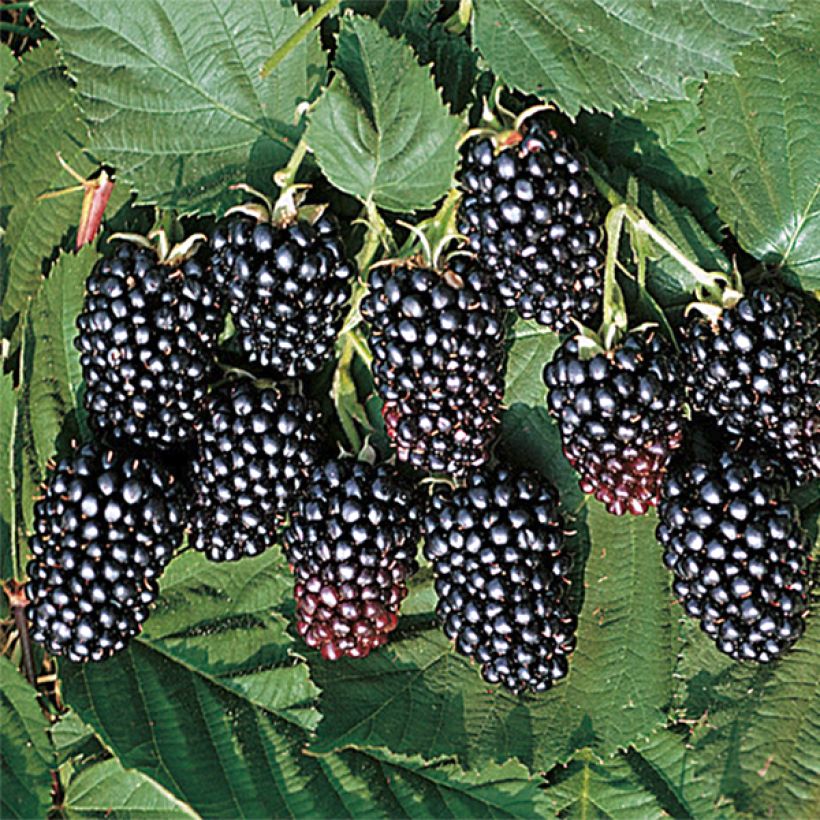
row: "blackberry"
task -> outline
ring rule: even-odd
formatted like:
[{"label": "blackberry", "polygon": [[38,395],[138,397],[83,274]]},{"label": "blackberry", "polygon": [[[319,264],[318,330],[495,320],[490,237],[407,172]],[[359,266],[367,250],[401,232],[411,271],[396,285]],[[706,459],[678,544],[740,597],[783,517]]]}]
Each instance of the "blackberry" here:
[{"label": "blackberry", "polygon": [[258,554],[274,542],[278,528],[283,524],[319,455],[317,428],[318,412],[312,403],[300,396],[284,396],[269,388],[261,389],[245,382],[214,391],[207,402],[204,424],[198,435],[198,453],[192,464],[194,491],[189,510],[190,544],[213,561],[233,560]]},{"label": "blackberry", "polygon": [[420,513],[414,493],[403,484],[393,469],[386,466],[374,467],[350,460],[333,460],[314,469],[304,494],[295,509],[284,540],[285,550],[295,578],[295,598],[297,606],[297,630],[309,646],[319,650],[326,660],[335,660],[343,656],[362,658],[387,641],[387,636],[396,627],[399,608],[407,593],[407,580],[418,568],[415,558],[420,532]]},{"label": "blackberry", "polygon": [[789,484],[779,464],[748,451],[726,451],[710,462],[692,461],[674,465],[665,479],[657,536],[665,551],[664,562],[675,575],[674,589],[688,615],[700,619],[701,626],[722,651],[735,659],[768,662],[782,655],[803,632],[803,618],[807,610],[807,590],[810,543],[807,534],[801,529],[798,509],[789,499]]},{"label": "blackberry", "polygon": [[148,459],[123,457],[94,445],[85,445],[58,463],[47,484],[44,496],[34,507],[34,534],[30,543],[33,556],[28,565],[27,616],[31,624],[31,637],[53,654],[64,655],[74,662],[103,660],[125,647],[131,637],[139,633],[157,594],[157,581],[183,534],[183,501],[177,483]]},{"label": "blackberry", "polygon": [[372,369],[377,393],[384,402],[383,411],[387,432],[397,449],[398,459],[426,471],[456,473],[485,463],[498,426],[498,416],[503,395],[506,352],[502,308],[496,296],[489,291],[479,267],[463,257],[454,257],[447,273],[441,274],[427,267],[407,264],[392,268],[377,268],[371,272],[370,291],[361,306],[362,314],[371,325],[370,344],[374,359]]},{"label": "blackberry", "polygon": [[505,306],[560,333],[572,329],[572,319],[588,325],[597,322],[602,300],[604,258],[600,248],[603,236],[600,198],[572,139],[560,135],[538,119],[530,119],[497,150],[491,137],[476,136],[464,143],[459,185],[464,195],[459,207],[458,228],[494,278]]},{"label": "blackberry", "polygon": [[808,300],[796,294],[781,294],[769,288],[760,287],[753,290],[733,307],[725,309],[714,323],[702,317],[694,317],[685,328],[682,351],[686,364],[688,395],[693,408],[710,416],[731,438],[755,441],[785,459],[793,477],[801,482],[820,476],[820,324]]},{"label": "blackberry", "polygon": [[349,281],[356,269],[345,255],[336,219],[324,213],[314,222],[300,219],[282,227],[243,216],[233,216],[216,228],[211,238],[212,270],[235,322],[237,343],[246,361],[288,378],[318,370],[331,352],[343,319],[343,310],[351,291]]},{"label": "blackberry", "polygon": [[457,652],[480,663],[483,678],[492,684],[500,683],[513,692],[546,690],[568,673],[568,657],[575,647],[576,620],[566,603],[570,562],[564,550],[564,537],[556,489],[535,473],[500,468],[494,471],[472,473],[461,490],[439,485],[425,516],[425,555],[433,564],[438,602],[436,611],[447,636],[455,642]]},{"label": "blackberry", "polygon": [[77,322],[79,333],[74,342],[79,352],[86,389],[84,401],[92,428],[115,443],[145,448],[171,449],[186,444],[193,437],[214,359],[214,350],[223,320],[205,269],[195,257],[176,265],[161,262],[154,251],[130,241],[117,243],[113,254],[100,260],[87,280],[85,301]]},{"label": "blackberry", "polygon": [[548,409],[559,425],[565,455],[580,475],[580,487],[584,493],[593,494],[612,514],[621,515],[627,512],[640,516],[658,503],[663,475],[673,450],[680,446],[682,438],[684,391],[677,358],[670,343],[657,331],[647,328],[630,331],[615,348],[585,359],[576,336],[566,339],[544,371],[544,380],[548,389]]}]

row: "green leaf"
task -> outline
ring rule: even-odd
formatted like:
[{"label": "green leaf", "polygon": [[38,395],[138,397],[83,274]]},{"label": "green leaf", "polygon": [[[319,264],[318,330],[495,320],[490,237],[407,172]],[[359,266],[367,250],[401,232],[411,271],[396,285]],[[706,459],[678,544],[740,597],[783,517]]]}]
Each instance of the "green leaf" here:
[{"label": "green leaf", "polygon": [[4,90],[12,80],[18,64],[13,52],[5,45],[0,45],[0,124],[1,126],[12,99],[12,95]]},{"label": "green leaf", "polygon": [[16,439],[18,406],[16,393],[13,386],[13,377],[11,373],[0,373],[0,456],[3,460],[3,465],[0,471],[0,578],[7,579],[15,575],[14,557],[17,553],[18,524],[17,517],[18,495],[18,443]]},{"label": "green leaf", "polygon": [[798,276],[806,289],[820,288],[820,136],[816,125],[820,117],[820,71],[816,48],[820,11],[816,4],[795,4],[794,11],[778,19],[775,26],[767,31],[763,42],[748,47],[736,61],[739,76],[712,78],[704,90],[702,105],[706,127],[706,141],[712,168],[707,184],[722,218],[747,252],[766,262],[780,264]]},{"label": "green leaf", "polygon": [[80,217],[81,193],[40,201],[36,197],[47,191],[64,188],[75,183],[58,163],[56,152],[61,152],[65,160],[81,175],[89,175],[95,167],[83,155],[81,149],[87,138],[85,127],[75,106],[75,96],[70,82],[60,65],[55,42],[48,42],[24,55],[19,68],[20,82],[4,126],[2,160],[0,167],[0,208],[10,207],[5,239],[9,248],[6,269],[0,281],[3,320],[24,309],[42,280],[43,261]]},{"label": "green leaf", "polygon": [[418,65],[410,48],[391,37],[374,21],[363,17],[353,17],[343,20],[334,64],[336,75],[311,115],[307,138],[321,168],[333,185],[364,200],[372,199],[377,206],[393,211],[404,212],[431,206],[450,189],[457,162],[456,142],[460,131],[460,122],[448,114],[428,70]]},{"label": "green leaf", "polygon": [[733,56],[772,20],[773,15],[786,7],[784,0],[766,0],[752,4],[740,4],[731,0],[703,0],[695,6],[686,0],[668,0],[661,13],[653,4],[633,3],[626,4],[613,0],[590,0],[581,4],[572,0],[476,0],[473,32],[477,46],[497,75],[515,88],[558,103],[571,117],[581,109],[630,110],[647,100],[684,100],[686,80],[709,74],[733,73]]},{"label": "green leaf", "polygon": [[137,189],[139,203],[154,203],[184,211],[214,212],[235,199],[227,186],[242,181],[269,189],[271,173],[287,161],[300,135],[294,113],[301,102],[312,98],[325,76],[325,63],[315,31],[300,43],[265,81],[258,74],[267,57],[299,27],[303,19],[285,3],[251,0],[235,3],[193,0],[142,0],[137,18],[129,0],[112,0],[103,4],[90,0],[46,0],[37,6],[49,30],[56,36],[75,79],[82,107],[92,125],[91,152],[116,168],[118,177]]},{"label": "green leaf", "polygon": [[0,768],[2,787],[0,791],[0,813],[5,818],[22,818],[45,817],[51,806],[51,768],[54,763],[54,757],[46,734],[48,723],[37,701],[36,692],[23,678],[7,658],[0,656],[0,710],[4,716],[0,724],[0,736],[2,751],[0,755]]},{"label": "green leaf", "polygon": [[136,816],[158,820],[171,817],[199,817],[196,812],[165,789],[155,780],[140,772],[125,769],[116,759],[109,759],[83,768],[72,777],[65,791],[64,808],[67,817]]},{"label": "green leaf", "polygon": [[341,806],[333,790],[328,788],[318,764],[300,753],[307,737],[302,727],[315,725],[314,701],[317,691],[308,677],[306,665],[293,655],[283,619],[274,612],[290,582],[283,560],[275,549],[259,557],[231,566],[210,563],[199,553],[187,553],[173,561],[161,582],[163,594],[143,636],[122,653],[101,664],[61,666],[64,699],[97,734],[125,768],[139,770],[203,816],[339,815]]},{"label": "green leaf", "polygon": [[547,805],[537,780],[517,761],[507,761],[503,765],[489,764],[478,770],[465,770],[449,760],[426,760],[419,756],[403,756],[380,748],[350,749],[320,758],[323,767],[332,774],[344,796],[349,813],[355,817],[372,816],[377,807],[379,816],[393,817],[444,818],[458,817],[493,818],[533,817],[544,816]]},{"label": "green leaf", "polygon": [[505,382],[505,405],[520,403],[532,406],[540,406],[545,404],[546,390],[542,378],[543,368],[551,359],[560,342],[559,336],[534,321],[518,320],[513,331],[513,343],[509,351]]},{"label": "green leaf", "polygon": [[[313,673],[322,691],[323,718],[313,750],[319,753],[350,746],[386,746],[396,752],[412,754],[423,748],[428,756],[450,755],[469,765],[517,757],[530,766],[544,768],[569,758],[576,749],[591,745],[602,754],[644,737],[663,723],[671,695],[673,658],[668,597],[668,575],[658,556],[654,536],[655,517],[619,519],[607,515],[595,501],[589,511],[589,535],[593,548],[584,572],[584,601],[578,631],[578,648],[571,660],[569,677],[544,695],[518,698],[482,682],[477,667],[456,655],[433,622],[433,594],[425,594],[426,611],[404,616],[389,646],[361,661],[340,661],[331,665],[311,655]],[[570,542],[569,552],[578,558],[587,540],[583,519],[573,525],[580,531]],[[429,586],[429,577],[418,581]]]}]

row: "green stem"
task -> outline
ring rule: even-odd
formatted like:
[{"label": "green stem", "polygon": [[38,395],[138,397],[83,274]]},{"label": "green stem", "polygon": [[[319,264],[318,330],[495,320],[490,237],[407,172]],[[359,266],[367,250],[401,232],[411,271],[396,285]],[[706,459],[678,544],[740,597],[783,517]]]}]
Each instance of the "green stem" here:
[{"label": "green stem", "polygon": [[618,253],[623,224],[627,216],[628,205],[622,204],[611,209],[606,218],[607,248],[605,265],[603,319],[600,335],[608,349],[612,345],[619,335],[620,331],[625,331],[628,326],[628,317],[622,291],[617,282],[616,271],[618,259]]},{"label": "green stem", "polygon": [[267,60],[260,71],[261,78],[266,79],[271,73],[301,41],[307,37],[327,16],[340,6],[342,0],[329,0],[319,7]]},{"label": "green stem", "polygon": [[301,137],[290,157],[286,166],[279,170],[274,175],[274,181],[281,190],[285,190],[294,184],[300,165],[306,154],[308,149],[305,132],[304,131]]}]

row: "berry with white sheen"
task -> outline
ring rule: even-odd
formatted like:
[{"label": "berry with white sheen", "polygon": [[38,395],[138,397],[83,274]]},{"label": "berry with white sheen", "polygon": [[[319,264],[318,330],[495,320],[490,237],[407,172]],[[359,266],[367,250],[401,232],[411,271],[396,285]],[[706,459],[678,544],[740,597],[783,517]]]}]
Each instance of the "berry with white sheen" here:
[{"label": "berry with white sheen", "polygon": [[799,482],[820,477],[820,325],[807,297],[791,294],[782,295],[769,288],[755,288],[732,308],[724,309],[715,323],[697,315],[686,328],[681,350],[685,360],[689,400],[695,410],[710,415],[731,438],[755,441],[780,456]]},{"label": "berry with white sheen", "polygon": [[318,412],[315,406],[303,397],[280,395],[274,388],[259,389],[248,382],[216,390],[208,399],[203,427],[197,437],[198,453],[192,464],[194,493],[189,508],[190,544],[213,561],[236,560],[245,556],[255,556],[274,543],[277,531],[294,505],[319,454]]},{"label": "berry with white sheen", "polygon": [[697,461],[673,465],[665,481],[656,536],[665,549],[664,562],[675,575],[674,589],[689,616],[699,618],[702,629],[714,640],[719,650],[738,660],[768,662],[781,656],[802,635],[808,603],[807,593],[810,540],[801,526],[798,510],[789,499],[790,485],[779,465],[748,451],[726,452],[711,462]]},{"label": "berry with white sheen", "polygon": [[34,507],[34,534],[30,542],[32,557],[27,567],[28,582],[26,589],[31,638],[53,654],[62,655],[75,662],[103,660],[124,648],[132,636],[139,633],[157,594],[157,580],[181,540],[183,531],[183,505],[177,484],[147,458],[123,458],[93,445],[85,445],[59,463],[49,478],[44,496]]},{"label": "berry with white sheen", "polygon": [[568,674],[568,658],[575,646],[576,620],[566,602],[570,561],[564,550],[564,535],[556,489],[540,476],[527,471],[515,472],[502,468],[495,471],[472,473],[463,488],[438,487],[425,516],[425,555],[433,564],[438,598],[437,613],[447,636],[454,641],[458,652],[480,663],[483,677],[490,683],[500,683],[513,692],[544,691]]},{"label": "berry with white sheen", "polygon": [[213,273],[235,322],[237,342],[246,360],[288,378],[317,371],[331,353],[344,316],[344,309],[351,293],[350,280],[355,271],[342,245],[336,220],[324,213],[315,223],[301,219],[282,227],[235,215],[216,227],[211,239]]},{"label": "berry with white sheen", "polygon": [[544,380],[548,390],[548,410],[558,423],[565,455],[580,475],[579,483],[583,492],[594,495],[612,514],[621,515],[627,512],[640,516],[658,503],[663,475],[672,453],[682,441],[684,391],[676,353],[658,330],[643,329],[629,332],[615,348],[587,359],[581,355],[577,337],[566,339],[544,371]]},{"label": "berry with white sheen", "polygon": [[86,391],[84,401],[92,427],[114,443],[145,448],[171,449],[189,443],[195,433],[214,360],[214,350],[223,321],[214,292],[203,266],[195,257],[175,266],[160,265],[154,252],[130,242],[120,242],[112,255],[101,259],[88,279],[82,312],[77,319],[78,335],[74,342],[79,351]]},{"label": "berry with white sheen", "polygon": [[418,567],[415,556],[420,535],[420,511],[414,494],[388,465],[375,467],[348,459],[332,461],[315,469],[304,494],[295,509],[284,542],[287,557],[296,579],[294,593],[297,606],[297,630],[309,647],[320,650],[326,660],[335,660],[342,657],[361,658],[386,642],[389,634],[397,625],[399,608],[407,593],[407,581]]},{"label": "berry with white sheen", "polygon": [[516,310],[522,318],[532,319],[560,333],[573,330],[572,318],[588,326],[596,324],[602,302],[604,257],[600,249],[602,237],[600,198],[574,143],[535,119],[528,119],[508,146],[497,152],[490,137],[475,136],[465,143],[459,184],[464,194],[459,209],[458,230],[467,236],[471,247],[491,274],[506,307]]},{"label": "berry with white sheen", "polygon": [[504,386],[506,354],[502,307],[475,263],[462,257],[454,257],[443,275],[427,267],[410,265],[373,269],[370,279],[370,292],[361,305],[362,314],[370,324],[370,348],[373,354],[373,375],[377,392],[384,403],[383,414],[388,434],[396,447],[398,458],[426,471],[457,474],[485,463],[496,434]]}]

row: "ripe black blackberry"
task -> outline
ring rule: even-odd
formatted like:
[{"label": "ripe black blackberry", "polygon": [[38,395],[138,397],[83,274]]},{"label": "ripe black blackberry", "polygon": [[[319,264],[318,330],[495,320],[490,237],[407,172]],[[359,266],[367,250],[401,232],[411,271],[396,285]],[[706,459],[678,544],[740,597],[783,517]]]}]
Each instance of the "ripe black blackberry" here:
[{"label": "ripe black blackberry", "polygon": [[420,512],[414,492],[404,485],[393,469],[387,466],[375,467],[347,459],[331,461],[315,468],[304,493],[295,509],[284,540],[285,550],[296,580],[294,593],[297,606],[297,630],[309,646],[320,650],[326,660],[335,660],[343,656],[359,658],[385,643],[388,635],[396,626],[400,606],[407,593],[407,579],[417,570],[416,553],[420,532]]},{"label": "ripe black blackberry", "polygon": [[375,268],[370,275],[370,292],[361,305],[362,314],[370,324],[370,347],[374,358],[372,369],[377,392],[384,403],[383,413],[388,434],[397,448],[398,459],[424,470],[456,474],[486,462],[498,425],[498,416],[503,395],[506,354],[502,308],[496,296],[490,292],[480,267],[463,256],[453,258],[447,271],[442,274],[426,266],[407,263],[391,268]]},{"label": "ripe black blackberry", "polygon": [[810,544],[808,536],[801,528],[798,510],[789,499],[789,483],[779,464],[748,450],[725,452],[711,462],[684,460],[671,469],[665,480],[657,537],[665,550],[664,561],[675,576],[674,588],[688,615],[699,618],[703,630],[714,640],[721,651],[738,660],[768,662],[782,655],[802,634],[807,606],[807,591]]},{"label": "ripe black blackberry", "polygon": [[614,348],[586,358],[579,345],[578,337],[567,338],[544,370],[544,380],[548,390],[548,409],[559,425],[565,455],[580,475],[580,486],[583,492],[594,495],[612,514],[621,515],[627,512],[640,516],[658,502],[664,472],[671,456],[682,440],[684,390],[677,357],[670,343],[655,329],[641,328],[628,332]]},{"label": "ripe black blackberry", "polygon": [[217,226],[211,238],[213,273],[235,322],[237,343],[246,361],[274,371],[279,376],[290,377],[317,371],[331,352],[343,319],[344,309],[351,292],[350,280],[356,269],[345,253],[336,220],[326,212],[314,220],[295,218],[287,224],[276,225],[266,213],[258,219],[236,214]]},{"label": "ripe black blackberry", "polygon": [[689,399],[694,409],[709,415],[732,438],[756,441],[783,458],[798,482],[820,477],[820,322],[809,298],[794,294],[782,294],[770,288],[760,287],[754,289],[732,307],[723,309],[715,322],[697,315],[686,325],[682,349],[685,360]]},{"label": "ripe black blackberry", "polygon": [[319,455],[318,412],[314,405],[303,397],[282,395],[270,388],[261,389],[248,382],[215,390],[206,404],[204,424],[197,437],[198,451],[192,463],[193,493],[189,509],[190,544],[213,561],[233,560],[258,554],[275,542],[277,530],[283,524]]},{"label": "ripe black blackberry", "polygon": [[103,660],[125,647],[131,637],[139,633],[157,594],[157,580],[183,535],[183,503],[177,483],[148,459],[123,457],[92,444],[83,446],[59,463],[47,483],[45,495],[34,507],[34,534],[30,543],[33,556],[27,567],[27,616],[31,624],[30,636],[52,653],[64,655],[74,662]]},{"label": "ripe black blackberry", "polygon": [[499,135],[498,140],[480,135],[465,141],[459,185],[464,195],[459,207],[458,230],[469,238],[470,246],[494,278],[505,306],[558,332],[572,330],[572,319],[588,325],[597,322],[603,292],[602,213],[600,199],[575,144],[536,118],[527,119],[517,130]]},{"label": "ripe black blackberry", "polygon": [[193,437],[214,359],[214,350],[223,320],[212,288],[200,259],[174,257],[159,259],[155,251],[134,241],[118,241],[112,254],[100,260],[87,280],[85,301],[77,322],[79,333],[74,342],[79,351],[86,388],[84,403],[93,429],[114,443],[145,448],[169,449],[186,444]]},{"label": "ripe black blackberry", "polygon": [[512,692],[543,691],[568,674],[568,657],[575,647],[576,620],[566,602],[570,561],[564,550],[563,524],[558,509],[558,492],[546,480],[528,471],[515,472],[502,468],[489,472],[472,473],[462,489],[438,486],[425,515],[425,555],[433,564],[438,598],[437,613],[447,636],[454,641],[458,652],[480,663],[483,677],[490,683],[501,683]]}]

